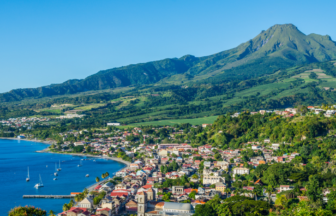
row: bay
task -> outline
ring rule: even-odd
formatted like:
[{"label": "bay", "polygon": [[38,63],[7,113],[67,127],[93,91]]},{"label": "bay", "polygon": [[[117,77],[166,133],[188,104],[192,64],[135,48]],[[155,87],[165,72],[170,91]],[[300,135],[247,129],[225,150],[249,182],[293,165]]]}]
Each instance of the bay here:
[{"label": "bay", "polygon": [[[41,143],[29,141],[0,139],[0,183],[1,187],[0,206],[0,215],[6,215],[10,210],[16,206],[22,206],[29,205],[41,208],[48,211],[52,210],[57,213],[62,212],[62,207],[64,203],[68,203],[71,199],[23,199],[22,195],[68,195],[72,192],[82,192],[84,188],[95,183],[95,177],[101,177],[101,173],[109,172],[110,176],[119,170],[125,167],[125,164],[111,160],[97,158],[47,153],[39,153],[35,152],[45,149],[48,145]],[[54,182],[55,162],[58,166],[60,160],[62,170],[58,172],[57,180]],[[34,189],[34,185],[39,182],[39,175],[41,175],[44,187],[38,189]],[[27,171],[27,167],[29,167],[30,177],[30,181],[26,183]],[[82,161],[82,166],[78,167],[80,160]],[[89,177],[84,176],[89,173]]]}]

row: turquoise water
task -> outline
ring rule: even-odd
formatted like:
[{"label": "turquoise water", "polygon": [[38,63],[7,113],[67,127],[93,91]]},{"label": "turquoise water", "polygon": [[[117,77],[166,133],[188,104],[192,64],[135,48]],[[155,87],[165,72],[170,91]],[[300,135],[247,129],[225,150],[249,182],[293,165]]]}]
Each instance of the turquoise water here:
[{"label": "turquoise water", "polygon": [[[75,156],[58,154],[42,153],[36,153],[35,151],[44,149],[48,145],[36,142],[13,140],[6,140],[0,139],[0,183],[1,189],[0,204],[0,215],[7,215],[9,210],[16,206],[21,206],[30,205],[41,208],[48,211],[52,210],[58,213],[62,211],[62,207],[64,203],[68,203],[70,199],[23,199],[22,195],[68,195],[72,192],[82,192],[84,188],[95,183],[95,177],[100,177],[102,173],[109,172],[111,175],[126,166],[124,164],[110,160]],[[60,159],[62,171],[58,172],[57,180],[54,182],[55,163],[59,163]],[[45,186],[39,189],[35,189],[34,185],[39,182],[39,173]],[[28,165],[30,174],[30,182],[26,182],[27,170]],[[81,167],[77,166],[83,158]],[[86,173],[91,176],[86,178]]]}]

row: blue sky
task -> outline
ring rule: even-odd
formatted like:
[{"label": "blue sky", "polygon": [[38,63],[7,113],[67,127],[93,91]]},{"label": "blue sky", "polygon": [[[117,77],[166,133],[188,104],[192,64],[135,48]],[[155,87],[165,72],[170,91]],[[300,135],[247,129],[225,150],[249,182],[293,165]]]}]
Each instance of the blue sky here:
[{"label": "blue sky", "polygon": [[131,64],[181,56],[188,54],[199,56],[204,56],[232,48],[250,39],[275,24],[293,23],[305,34],[315,33],[323,35],[329,34],[336,41],[335,15],[336,1],[311,1],[307,0],[275,1],[244,0],[238,1],[158,0],[129,0],[67,1],[63,0],[33,1],[0,0],[0,92],[8,91],[12,89],[37,87],[54,83],[60,83],[69,79],[82,79],[101,70]]}]

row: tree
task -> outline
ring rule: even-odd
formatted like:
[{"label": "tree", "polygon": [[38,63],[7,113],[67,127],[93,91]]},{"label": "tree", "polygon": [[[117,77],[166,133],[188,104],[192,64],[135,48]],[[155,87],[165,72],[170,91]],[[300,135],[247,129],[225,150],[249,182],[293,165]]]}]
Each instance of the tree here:
[{"label": "tree", "polygon": [[317,176],[315,175],[309,177],[309,180],[307,188],[307,194],[309,198],[310,201],[314,202],[321,201],[322,197],[321,198],[322,190],[320,188],[319,180]]},{"label": "tree", "polygon": [[195,209],[195,213],[194,216],[217,216],[217,214],[215,210],[209,205],[207,204],[203,204],[205,205],[197,205]]},{"label": "tree", "polygon": [[268,200],[271,205],[271,197],[270,199],[272,192],[273,194],[273,188],[270,184],[266,189],[265,187],[265,191],[267,194]]},{"label": "tree", "polygon": [[68,204],[66,202],[63,206],[63,211],[67,211],[71,209],[70,208]]},{"label": "tree", "polygon": [[86,187],[83,191],[84,196],[87,196],[88,192],[89,193],[87,188]]},{"label": "tree", "polygon": [[318,76],[315,72],[311,72],[309,76],[310,79],[317,79],[318,77]]},{"label": "tree", "polygon": [[99,177],[96,177],[95,181],[96,179],[96,182],[98,182],[100,181]]},{"label": "tree", "polygon": [[225,188],[224,192],[226,193],[226,199],[231,192],[231,189],[229,188]]},{"label": "tree", "polygon": [[55,212],[52,210],[49,211],[49,216],[55,216]]},{"label": "tree", "polygon": [[194,191],[192,191],[188,196],[190,197],[188,198],[195,199],[196,192]]},{"label": "tree", "polygon": [[217,206],[216,210],[218,214],[218,216],[232,216],[232,213],[228,205],[226,204],[221,204]]},{"label": "tree", "polygon": [[285,207],[288,201],[288,200],[285,195],[282,195],[278,197],[277,198],[275,202],[276,205]]},{"label": "tree", "polygon": [[8,216],[19,216],[23,215],[28,216],[45,216],[47,215],[45,210],[41,210],[40,208],[36,208],[32,206],[27,206],[25,207],[15,207],[15,208],[10,210],[10,213],[9,211]]}]

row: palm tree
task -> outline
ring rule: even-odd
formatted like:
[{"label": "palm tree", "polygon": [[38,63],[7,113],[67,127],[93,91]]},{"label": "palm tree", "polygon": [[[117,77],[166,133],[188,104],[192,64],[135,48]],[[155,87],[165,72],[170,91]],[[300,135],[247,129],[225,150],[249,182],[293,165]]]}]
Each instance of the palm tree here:
[{"label": "palm tree", "polygon": [[66,202],[63,206],[63,211],[68,211],[70,208]]},{"label": "palm tree", "polygon": [[109,175],[108,171],[107,173],[106,171],[105,176],[108,177]]},{"label": "palm tree", "polygon": [[96,179],[96,182],[98,182],[100,181],[99,177],[96,177],[95,181]]},{"label": "palm tree", "polygon": [[224,192],[226,193],[226,198],[228,198],[228,194],[231,193],[231,189],[229,188],[225,188]]},{"label": "palm tree", "polygon": [[75,202],[71,199],[68,205],[70,208],[73,207],[74,203]]},{"label": "palm tree", "polygon": [[255,188],[254,188],[252,192],[252,193],[255,197],[256,202],[257,200],[257,196],[259,191]]},{"label": "palm tree", "polygon": [[83,191],[84,196],[86,196],[88,193],[88,189],[86,187]]},{"label": "palm tree", "polygon": [[268,199],[269,203],[271,203],[271,199],[270,198],[273,191],[273,188],[270,184],[266,189],[265,187],[265,191],[268,195]]},{"label": "palm tree", "polygon": [[54,211],[50,210],[49,212],[49,216],[55,216],[55,215]]},{"label": "palm tree", "polygon": [[76,196],[75,194],[74,200],[77,202],[79,202],[80,198],[78,194]]}]

